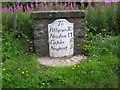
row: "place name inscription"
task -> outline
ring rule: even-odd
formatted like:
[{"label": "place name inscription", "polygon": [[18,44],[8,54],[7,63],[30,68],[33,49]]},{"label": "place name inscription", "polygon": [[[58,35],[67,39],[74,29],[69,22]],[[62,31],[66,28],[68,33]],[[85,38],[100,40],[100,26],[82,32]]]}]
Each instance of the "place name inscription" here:
[{"label": "place name inscription", "polygon": [[61,57],[73,55],[74,51],[74,35],[73,30],[74,32],[73,28],[74,30],[73,25],[73,23],[69,23],[66,19],[58,19],[53,22],[54,23],[48,24],[48,36],[49,40],[48,38],[49,44],[49,53],[50,57]]}]

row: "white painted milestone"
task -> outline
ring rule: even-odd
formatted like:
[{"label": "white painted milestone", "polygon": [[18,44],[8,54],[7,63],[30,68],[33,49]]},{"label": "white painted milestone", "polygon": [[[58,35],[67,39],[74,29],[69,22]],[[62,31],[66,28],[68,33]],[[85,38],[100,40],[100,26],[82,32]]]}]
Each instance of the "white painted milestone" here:
[{"label": "white painted milestone", "polygon": [[48,34],[49,40],[48,38],[49,44],[49,53],[50,57],[62,57],[69,56],[73,55],[74,51],[74,30],[73,23],[68,22],[66,19],[58,19],[53,22],[54,23],[48,24]]}]

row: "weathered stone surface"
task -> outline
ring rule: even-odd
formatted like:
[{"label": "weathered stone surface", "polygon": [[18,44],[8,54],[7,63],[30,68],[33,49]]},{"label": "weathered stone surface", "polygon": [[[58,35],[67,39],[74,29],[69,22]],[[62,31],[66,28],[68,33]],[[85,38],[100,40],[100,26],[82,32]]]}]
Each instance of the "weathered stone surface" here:
[{"label": "weathered stone surface", "polygon": [[78,39],[78,36],[80,38],[84,37],[86,33],[85,34],[85,30],[81,29],[77,29],[76,28],[75,35]]},{"label": "weathered stone surface", "polygon": [[78,10],[70,10],[66,11],[44,11],[46,12],[42,11],[36,11],[31,14],[31,17],[35,20],[34,29],[34,41],[35,51],[38,56],[49,56],[49,47],[48,43],[49,45],[48,40],[48,24],[52,23],[57,19],[65,19],[71,23],[75,24],[74,25],[74,55],[82,54],[83,50],[82,52],[82,46],[83,42],[80,42],[84,37],[86,33],[85,32],[85,23],[86,21],[84,11]]},{"label": "weathered stone surface", "polygon": [[83,10],[60,10],[58,11],[34,11],[31,16],[32,18],[37,20],[38,19],[43,19],[48,18],[46,19],[50,18],[48,19],[55,18],[75,18],[73,17],[78,18],[84,18],[85,16],[85,14]]},{"label": "weathered stone surface", "polygon": [[[44,57],[40,57],[39,59],[39,63],[43,65],[54,67],[60,67],[69,66],[73,66],[74,64],[74,66],[80,63],[80,62],[87,61],[87,57],[83,55],[79,55],[75,56],[67,57],[58,58],[54,58]],[[72,69],[74,69],[73,67]]]}]

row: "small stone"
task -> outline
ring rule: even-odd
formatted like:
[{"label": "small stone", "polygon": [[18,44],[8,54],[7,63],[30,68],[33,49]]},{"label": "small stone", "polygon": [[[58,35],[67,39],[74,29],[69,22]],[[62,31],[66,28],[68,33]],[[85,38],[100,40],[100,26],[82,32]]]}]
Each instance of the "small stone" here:
[{"label": "small stone", "polygon": [[67,59],[68,60],[64,60],[68,62],[71,60]]},{"label": "small stone", "polygon": [[86,55],[85,57],[84,55],[83,59],[87,59]]}]

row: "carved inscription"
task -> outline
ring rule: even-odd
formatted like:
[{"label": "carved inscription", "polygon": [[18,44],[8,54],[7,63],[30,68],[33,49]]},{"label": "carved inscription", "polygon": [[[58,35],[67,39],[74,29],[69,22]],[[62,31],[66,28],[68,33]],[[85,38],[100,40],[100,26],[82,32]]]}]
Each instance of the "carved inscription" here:
[{"label": "carved inscription", "polygon": [[73,30],[74,32],[73,28],[74,30],[73,25],[73,23],[69,23],[66,19],[58,19],[53,22],[54,23],[48,24],[48,30],[49,46],[49,53],[50,57],[61,57],[73,55],[74,51],[74,35]]}]

